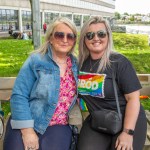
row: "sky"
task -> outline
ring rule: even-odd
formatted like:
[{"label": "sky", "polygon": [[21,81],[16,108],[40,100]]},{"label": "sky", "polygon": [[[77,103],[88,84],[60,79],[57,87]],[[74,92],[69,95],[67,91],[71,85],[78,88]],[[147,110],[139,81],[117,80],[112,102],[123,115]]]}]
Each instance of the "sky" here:
[{"label": "sky", "polygon": [[150,0],[117,0],[115,1],[115,5],[116,9],[115,7],[115,12],[118,12],[122,14],[126,12],[129,14],[135,14],[137,13],[142,14],[146,14],[150,13]]}]

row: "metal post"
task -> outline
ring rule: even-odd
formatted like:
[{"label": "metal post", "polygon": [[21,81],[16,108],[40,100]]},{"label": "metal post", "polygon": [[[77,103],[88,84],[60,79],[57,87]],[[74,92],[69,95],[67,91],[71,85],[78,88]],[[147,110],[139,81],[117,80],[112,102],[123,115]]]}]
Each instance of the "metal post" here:
[{"label": "metal post", "polygon": [[40,12],[40,0],[32,0],[32,14],[33,12],[32,17],[32,24],[33,38],[34,49],[38,49],[40,47],[41,43],[41,33],[40,29],[41,25]]}]

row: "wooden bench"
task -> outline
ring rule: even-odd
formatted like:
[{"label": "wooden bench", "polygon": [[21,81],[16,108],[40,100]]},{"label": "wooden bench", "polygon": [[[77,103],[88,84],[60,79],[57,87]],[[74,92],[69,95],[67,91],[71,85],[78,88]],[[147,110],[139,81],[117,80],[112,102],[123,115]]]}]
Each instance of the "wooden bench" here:
[{"label": "wooden bench", "polygon": [[[16,77],[0,77],[0,111],[1,109],[1,101],[7,101],[7,103],[10,99],[10,95],[11,97],[12,90]],[[73,108],[69,115],[69,123],[73,125],[77,125],[80,133],[81,125],[82,127],[82,121],[87,117],[88,113],[89,112],[84,112],[81,114],[80,110],[77,104],[73,107]],[[150,95],[150,74],[137,74],[141,84],[142,84],[142,88],[143,87],[140,91],[141,95]],[[147,139],[146,144],[148,145],[144,145],[150,147],[150,132],[148,129]],[[150,120],[149,116],[150,116],[149,114],[148,116],[147,114],[147,119]],[[150,128],[150,124],[148,121],[148,128]],[[146,148],[145,150],[147,150]]]},{"label": "wooden bench", "polygon": [[0,100],[4,100],[8,101],[10,98],[12,92],[12,88],[13,88],[16,77],[0,77]]},{"label": "wooden bench", "polygon": [[[2,110],[1,105],[1,101],[9,101],[10,99],[10,97],[12,93],[12,89],[14,85],[14,83],[16,79],[16,77],[0,77],[0,111]],[[82,118],[80,110],[77,104],[76,104],[71,111],[69,115],[69,122],[71,125],[75,125],[78,126],[79,130],[81,128],[82,122]]]},{"label": "wooden bench", "polygon": [[[12,90],[16,77],[0,77],[0,100],[4,100],[8,101],[10,98]],[[141,84],[142,84],[143,87],[140,92],[141,92],[142,95],[150,95],[150,74],[137,74]]]},{"label": "wooden bench", "polygon": [[[1,101],[8,101],[10,98],[12,92],[12,88],[13,88],[16,77],[0,77],[0,110],[1,108]],[[150,74],[137,74],[140,81],[140,84],[141,82],[143,88],[140,91],[141,95],[150,95]],[[79,109],[76,105],[75,108],[73,110],[70,114],[70,119],[72,123],[75,120],[72,120],[73,117],[78,115],[80,116],[76,118],[80,120],[77,121],[81,120],[79,118],[81,117],[80,114],[76,113],[80,110]],[[84,114],[83,116],[85,119],[88,114],[87,113],[82,113]]]},{"label": "wooden bench", "polygon": [[[1,101],[8,101],[10,98],[16,77],[0,77],[0,111],[1,109]],[[142,84],[143,87],[140,92],[142,96],[143,95],[150,95],[150,74],[137,74],[141,84]],[[76,104],[75,106],[72,111],[71,111],[69,116],[70,120],[70,124],[81,124],[81,117],[83,117],[84,120],[88,114],[88,112],[86,112],[82,113],[82,116],[81,115],[79,108]],[[77,118],[75,119],[72,118]]]},{"label": "wooden bench", "polygon": [[146,95],[150,96],[150,74],[137,74],[139,79],[142,86],[142,90],[141,88],[140,93],[142,95]]}]

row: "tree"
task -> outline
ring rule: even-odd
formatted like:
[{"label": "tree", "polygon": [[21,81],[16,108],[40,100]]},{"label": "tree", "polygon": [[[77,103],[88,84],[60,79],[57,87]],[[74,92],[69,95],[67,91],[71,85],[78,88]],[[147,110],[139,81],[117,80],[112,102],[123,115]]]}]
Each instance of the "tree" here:
[{"label": "tree", "polygon": [[126,11],[124,14],[125,16],[129,16],[129,15]]},{"label": "tree", "polygon": [[134,15],[132,15],[131,14],[130,21],[135,21]]},{"label": "tree", "polygon": [[32,33],[33,43],[34,45],[34,49],[38,49],[40,47],[41,43],[40,30],[40,25],[41,27],[40,22],[41,24],[40,17],[40,1],[38,0],[30,0],[31,10],[31,19]]},{"label": "tree", "polygon": [[33,22],[32,24],[33,19],[32,6],[32,0],[28,0],[30,1],[31,11],[31,24],[32,36],[32,43],[33,45],[33,40],[34,36],[33,38],[33,32],[32,28],[33,26]]},{"label": "tree", "polygon": [[32,0],[28,0],[30,1],[31,9],[32,7]]},{"label": "tree", "polygon": [[115,12],[115,19],[119,20],[121,17],[120,13],[119,12]]}]

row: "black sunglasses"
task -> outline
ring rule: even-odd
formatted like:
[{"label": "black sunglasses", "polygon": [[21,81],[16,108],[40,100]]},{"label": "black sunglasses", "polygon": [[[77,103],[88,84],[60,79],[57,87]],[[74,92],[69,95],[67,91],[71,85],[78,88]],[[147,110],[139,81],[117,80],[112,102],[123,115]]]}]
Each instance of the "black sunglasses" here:
[{"label": "black sunglasses", "polygon": [[65,36],[67,37],[67,41],[70,42],[74,42],[76,38],[76,35],[72,33],[68,33],[66,34],[63,32],[55,32],[54,34],[54,38],[58,40],[63,40]]},{"label": "black sunglasses", "polygon": [[85,36],[88,40],[92,40],[95,36],[96,33],[99,39],[100,38],[105,38],[107,34],[107,31],[103,30],[99,30],[101,31],[93,32],[87,32],[85,35]]}]

